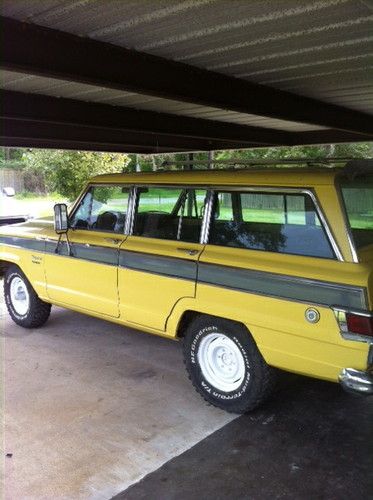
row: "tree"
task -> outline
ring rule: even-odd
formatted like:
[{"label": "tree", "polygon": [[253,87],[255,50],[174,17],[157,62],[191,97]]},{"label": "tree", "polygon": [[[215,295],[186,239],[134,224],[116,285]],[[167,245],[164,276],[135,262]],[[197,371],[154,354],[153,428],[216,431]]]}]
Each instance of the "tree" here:
[{"label": "tree", "polygon": [[[219,160],[244,159],[276,159],[303,158],[318,159],[334,157],[347,158],[365,158],[373,156],[373,142],[357,143],[305,146],[292,146],[248,149],[244,150],[223,150],[214,152],[214,159]],[[164,161],[170,162],[166,169],[182,169],[182,162],[172,166],[172,161],[183,162],[187,163],[189,160],[189,153],[166,153],[168,154],[148,155],[129,155],[131,160],[127,167],[129,171],[136,171],[136,161],[142,171],[160,170]],[[208,152],[195,152],[193,161],[204,160],[208,160]],[[229,165],[217,163],[212,167],[216,169],[229,167]],[[207,168],[206,164],[202,165],[198,165],[194,168]]]},{"label": "tree", "polygon": [[101,174],[120,172],[124,170],[129,161],[128,155],[117,153],[104,153],[80,151],[45,150],[33,149],[24,152],[24,160],[26,164],[26,171],[31,172],[42,172],[44,176],[48,191],[55,191],[71,200],[76,198],[90,177]]},{"label": "tree", "polygon": [[23,148],[14,148],[4,147],[0,149],[0,168],[4,168],[9,169],[9,168],[16,169],[21,169],[25,166],[22,159],[23,155]]}]

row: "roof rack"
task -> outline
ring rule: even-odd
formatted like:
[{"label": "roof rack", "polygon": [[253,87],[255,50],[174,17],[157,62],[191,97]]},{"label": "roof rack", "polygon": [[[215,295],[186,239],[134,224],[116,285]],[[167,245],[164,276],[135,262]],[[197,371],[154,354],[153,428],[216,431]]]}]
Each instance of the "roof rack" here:
[{"label": "roof rack", "polygon": [[237,168],[246,169],[267,169],[268,167],[279,168],[286,166],[293,167],[298,167],[302,169],[320,167],[324,169],[329,168],[338,168],[349,177],[353,177],[368,173],[373,173],[373,159],[351,158],[290,158],[286,159],[241,159],[217,160],[171,161],[167,160],[162,163],[160,170],[168,170],[163,167],[176,166],[183,166],[192,170],[194,166],[201,165],[203,166],[220,165],[228,166],[227,170],[236,170]]},{"label": "roof rack", "polygon": [[304,166],[308,166],[312,167],[317,166],[332,166],[350,164],[354,162],[364,163],[367,162],[372,162],[373,160],[369,160],[354,158],[302,158],[268,159],[233,159],[235,158],[227,160],[184,160],[186,161],[180,160],[174,161],[166,160],[162,163],[161,167],[172,166],[179,166],[191,167],[199,165],[224,165],[245,167],[270,166],[282,166],[286,165],[297,166],[304,168]]}]

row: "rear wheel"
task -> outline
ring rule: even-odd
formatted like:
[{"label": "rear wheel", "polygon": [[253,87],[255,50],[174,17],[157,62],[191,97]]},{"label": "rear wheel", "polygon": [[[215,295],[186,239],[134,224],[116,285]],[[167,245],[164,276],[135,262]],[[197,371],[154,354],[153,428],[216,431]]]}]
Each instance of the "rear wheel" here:
[{"label": "rear wheel", "polygon": [[190,378],[194,386],[204,399],[215,406],[234,413],[244,413],[252,410],[261,404],[269,395],[273,389],[275,378],[275,370],[267,365],[250,334],[244,326],[237,323],[219,318],[207,316],[199,316],[188,327],[184,340],[184,360]]},{"label": "rear wheel", "polygon": [[17,324],[26,328],[36,328],[42,326],[47,320],[50,314],[51,305],[43,301],[39,298],[26,277],[20,269],[16,266],[10,266],[5,273],[4,286],[4,296],[8,311],[13,321]]}]

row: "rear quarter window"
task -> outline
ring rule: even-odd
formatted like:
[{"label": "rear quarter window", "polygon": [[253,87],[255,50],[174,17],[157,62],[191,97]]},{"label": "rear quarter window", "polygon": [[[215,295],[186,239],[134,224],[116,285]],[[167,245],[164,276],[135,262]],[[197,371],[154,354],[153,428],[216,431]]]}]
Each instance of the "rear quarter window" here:
[{"label": "rear quarter window", "polygon": [[355,246],[358,249],[373,244],[373,175],[365,175],[352,180],[345,180],[341,181],[341,189],[348,220]]},{"label": "rear quarter window", "polygon": [[209,244],[232,247],[325,258],[336,258],[327,235],[323,227],[315,206],[310,196],[302,193],[284,193],[222,191],[216,192],[209,240]]}]

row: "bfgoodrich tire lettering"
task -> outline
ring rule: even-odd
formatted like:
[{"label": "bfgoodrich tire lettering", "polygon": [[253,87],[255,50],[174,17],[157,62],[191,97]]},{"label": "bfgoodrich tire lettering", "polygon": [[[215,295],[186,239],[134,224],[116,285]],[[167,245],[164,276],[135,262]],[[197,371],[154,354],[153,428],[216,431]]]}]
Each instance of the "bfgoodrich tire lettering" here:
[{"label": "bfgoodrich tire lettering", "polygon": [[[13,321],[17,324],[25,328],[36,328],[41,326],[46,322],[50,315],[51,305],[43,301],[39,298],[24,274],[17,266],[11,266],[6,270],[4,281],[4,292],[5,302],[9,313]],[[27,298],[23,307],[16,303],[15,296],[15,285],[19,287],[21,291]]]},{"label": "bfgoodrich tire lettering", "polygon": [[189,325],[184,338],[184,361],[190,378],[195,388],[207,402],[232,413],[244,413],[252,410],[261,404],[269,395],[273,389],[275,378],[275,370],[266,364],[250,334],[244,326],[224,319],[208,316],[199,316]]}]

